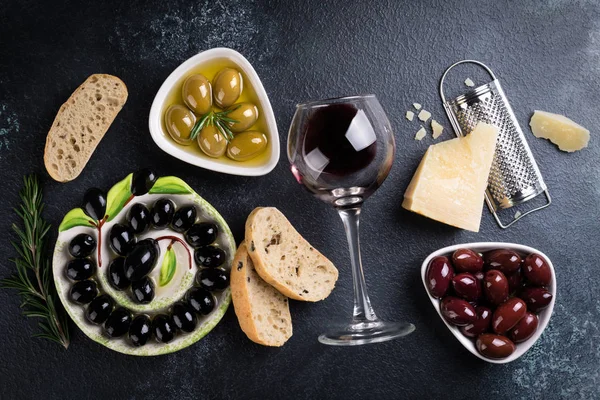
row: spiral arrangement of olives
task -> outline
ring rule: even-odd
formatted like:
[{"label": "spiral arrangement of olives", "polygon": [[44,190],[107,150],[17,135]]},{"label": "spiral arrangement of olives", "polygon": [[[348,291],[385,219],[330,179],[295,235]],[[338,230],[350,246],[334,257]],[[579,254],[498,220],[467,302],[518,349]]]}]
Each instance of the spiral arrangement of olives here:
[{"label": "spiral arrangement of olives", "polygon": [[[170,229],[183,235],[186,241],[194,250],[194,259],[198,268],[195,284],[182,299],[171,306],[167,313],[152,316],[144,314],[135,315],[132,311],[124,307],[117,307],[114,299],[107,293],[101,293],[100,287],[93,278],[98,270],[97,262],[91,257],[98,245],[96,238],[84,233],[76,235],[69,243],[68,250],[72,258],[65,267],[66,276],[73,282],[69,295],[71,301],[86,307],[85,314],[88,321],[104,327],[104,332],[110,339],[127,335],[132,346],[144,346],[153,335],[158,342],[167,343],[173,340],[178,333],[191,333],[198,325],[198,316],[208,315],[215,309],[217,301],[212,292],[225,290],[229,284],[229,274],[222,266],[227,259],[226,252],[214,244],[218,236],[218,227],[214,223],[197,221],[197,209],[192,205],[181,206],[178,210],[171,200],[164,198],[157,200],[149,210],[143,203],[132,204],[124,223],[113,225],[109,233],[109,247],[115,255],[106,271],[109,284],[117,291],[130,290],[133,302],[144,304],[151,303],[154,298],[155,282],[148,275],[155,267],[160,254],[159,240],[171,240],[171,245],[182,240],[174,236],[167,236],[137,240],[137,236],[151,229]],[[138,174],[132,182],[132,193],[138,196],[147,193],[155,180]],[[87,192],[83,210],[91,209],[101,219],[105,211],[101,206],[107,202],[95,200],[93,208],[89,203],[91,190]],[[102,192],[94,188],[97,197],[102,197]]]}]

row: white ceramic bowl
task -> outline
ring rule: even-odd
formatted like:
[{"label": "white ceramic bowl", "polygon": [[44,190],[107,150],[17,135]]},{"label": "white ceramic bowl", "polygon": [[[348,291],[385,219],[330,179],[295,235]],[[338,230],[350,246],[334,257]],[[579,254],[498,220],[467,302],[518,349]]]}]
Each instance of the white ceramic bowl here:
[{"label": "white ceramic bowl", "polygon": [[[200,53],[188,59],[173,71],[164,82],[155,96],[149,115],[149,130],[154,141],[163,151],[183,161],[203,168],[233,175],[250,176],[258,176],[267,174],[275,167],[279,160],[280,154],[280,147],[278,131],[271,104],[260,79],[252,66],[245,57],[236,51],[228,48],[214,48]],[[267,126],[268,145],[266,150],[269,154],[263,163],[255,165],[251,162],[241,162],[239,166],[230,161],[211,158],[200,153],[194,154],[185,150],[171,139],[163,124],[163,115],[168,97],[173,87],[185,76],[199,66],[219,59],[226,59],[235,64],[242,74],[254,89],[259,103],[258,105]]]},{"label": "white ceramic bowl", "polygon": [[[474,243],[458,244],[440,249],[429,255],[422,264],[421,271],[422,281],[426,292],[430,299],[432,304],[447,327],[454,335],[460,343],[474,355],[488,362],[498,364],[508,363],[517,359],[525,353],[538,339],[546,328],[551,317],[555,302],[556,296],[556,280],[554,268],[551,261],[545,254],[534,248],[518,244],[498,242],[483,242],[479,243]],[[429,294],[426,282],[426,274],[427,268],[431,259],[437,256],[451,256],[453,252],[460,248],[468,248],[480,253],[495,249],[504,248],[513,250],[523,255],[533,253],[537,253],[546,261],[550,268],[552,275],[551,285],[548,288],[553,297],[548,307],[538,313],[539,323],[537,330],[531,338],[524,342],[516,344],[516,351],[508,357],[503,359],[493,359],[482,356],[476,349],[474,340],[466,337],[461,333],[458,327],[450,324],[443,318],[440,308],[440,301]]]}]

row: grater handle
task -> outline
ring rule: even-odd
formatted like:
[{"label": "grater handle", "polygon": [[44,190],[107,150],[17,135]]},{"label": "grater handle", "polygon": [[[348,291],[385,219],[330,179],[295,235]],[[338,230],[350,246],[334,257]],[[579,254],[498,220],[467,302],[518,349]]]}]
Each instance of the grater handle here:
[{"label": "grater handle", "polygon": [[453,64],[446,69],[441,78],[439,88],[440,95],[443,102],[445,105],[446,100],[444,92],[444,82],[446,77],[450,70],[457,66],[457,65],[469,63],[471,64],[475,64],[485,69],[487,73],[491,76],[492,80],[496,80],[497,79],[495,75],[489,67],[483,63],[479,61],[475,60],[462,60]]}]

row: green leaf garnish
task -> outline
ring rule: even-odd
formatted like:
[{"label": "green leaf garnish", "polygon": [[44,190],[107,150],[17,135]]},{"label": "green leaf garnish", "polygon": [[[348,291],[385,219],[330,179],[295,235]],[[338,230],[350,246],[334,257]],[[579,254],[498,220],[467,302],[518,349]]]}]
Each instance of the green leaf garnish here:
[{"label": "green leaf garnish", "polygon": [[76,208],[71,210],[66,214],[58,228],[59,232],[63,232],[76,226],[80,226],[93,227],[95,221],[84,212],[82,208]]},{"label": "green leaf garnish", "polygon": [[238,109],[240,105],[236,107],[225,111],[217,112],[211,111],[201,117],[196,123],[190,132],[190,139],[195,140],[205,126],[210,125],[214,125],[228,142],[233,139],[233,134],[229,128],[233,124],[240,122],[231,118],[227,117],[228,114]]},{"label": "green leaf garnish", "polygon": [[176,177],[172,176],[168,176],[166,177],[162,177],[157,180],[152,188],[149,192],[151,194],[192,194],[193,190],[182,180]]},{"label": "green leaf garnish", "polygon": [[106,213],[107,217],[107,222],[112,220],[122,209],[128,201],[132,196],[131,187],[133,174],[129,174],[126,178],[114,185],[109,191],[107,195],[107,209]]},{"label": "green leaf garnish", "polygon": [[159,279],[159,286],[164,286],[168,284],[172,279],[175,273],[176,269],[176,256],[173,249],[170,245],[166,252],[162,262]]}]

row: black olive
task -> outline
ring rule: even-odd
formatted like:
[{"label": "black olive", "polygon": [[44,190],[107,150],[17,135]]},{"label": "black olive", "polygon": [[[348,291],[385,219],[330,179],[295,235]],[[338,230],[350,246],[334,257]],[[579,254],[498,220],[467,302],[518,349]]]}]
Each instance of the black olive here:
[{"label": "black olive", "polygon": [[155,228],[161,229],[167,227],[172,221],[175,210],[175,205],[171,200],[167,199],[159,199],[155,203],[151,213],[151,221]]},{"label": "black olive", "polygon": [[118,257],[111,262],[108,269],[108,280],[111,285],[117,290],[121,291],[129,287],[131,283],[129,279],[126,277],[125,270],[125,257]]},{"label": "black olive", "polygon": [[147,304],[151,302],[154,298],[155,294],[154,289],[154,283],[151,278],[146,276],[141,279],[137,281],[132,282],[131,287],[134,299],[138,303],[143,304]]},{"label": "black olive", "polygon": [[204,223],[194,224],[185,234],[185,239],[192,247],[196,248],[209,245],[215,241],[218,233],[218,229],[216,225],[212,223],[208,223]]},{"label": "black olive", "polygon": [[88,216],[97,221],[103,220],[106,212],[106,203],[107,205],[106,195],[103,191],[97,188],[91,188],[84,194],[83,201],[83,209]]},{"label": "black olive", "polygon": [[72,287],[70,291],[70,298],[75,302],[81,304],[85,304],[89,303],[98,295],[98,291],[97,286],[95,282],[90,280],[83,280],[75,283]]},{"label": "black olive", "polygon": [[194,257],[196,262],[198,266],[211,267],[217,267],[221,265],[225,262],[226,258],[226,254],[224,250],[220,248],[212,246],[204,246],[206,247],[201,247],[195,250]]},{"label": "black olive", "polygon": [[196,327],[197,323],[197,318],[195,314],[194,309],[189,305],[185,303],[179,302],[173,306],[172,314],[172,318],[175,325],[178,329],[188,333],[193,331]]},{"label": "black olive", "polygon": [[118,337],[122,336],[127,333],[130,327],[132,321],[132,317],[130,311],[122,307],[115,309],[106,321],[104,326],[106,334],[111,338]]},{"label": "black olive", "polygon": [[228,287],[229,283],[229,276],[228,272],[221,268],[207,268],[200,271],[197,278],[199,284],[204,288],[211,291],[218,291],[223,290]]},{"label": "black olive", "polygon": [[171,225],[172,229],[178,232],[182,233],[190,229],[195,222],[197,213],[195,206],[186,206],[179,208],[175,213]]},{"label": "black olive", "polygon": [[90,278],[94,274],[96,270],[96,263],[92,260],[88,258],[79,258],[72,260],[67,264],[66,271],[66,275],[71,279],[75,281],[79,281]]},{"label": "black olive", "polygon": [[113,311],[114,303],[113,299],[106,295],[100,295],[93,300],[89,305],[86,312],[87,319],[91,322],[97,324],[101,324],[105,322]]},{"label": "black olive", "polygon": [[132,229],[126,226],[119,224],[115,224],[111,229],[109,233],[109,242],[111,247],[116,253],[120,255],[125,256],[131,251],[137,240],[134,233]]},{"label": "black olive", "polygon": [[159,342],[167,343],[171,341],[175,335],[176,327],[171,317],[163,314],[159,314],[153,318],[152,328],[153,332],[156,338]]},{"label": "black olive", "polygon": [[189,290],[188,295],[188,302],[191,307],[198,313],[203,315],[207,315],[215,309],[216,302],[214,297],[207,289],[196,287]]},{"label": "black olive", "polygon": [[150,318],[144,314],[136,316],[131,323],[129,330],[129,337],[131,341],[134,346],[144,346],[152,334],[152,326]]},{"label": "black olive", "polygon": [[148,229],[150,222],[150,212],[142,203],[137,203],[132,206],[129,211],[127,218],[129,225],[135,234],[139,234],[144,232]]},{"label": "black olive", "polygon": [[148,193],[155,183],[158,178],[155,172],[150,169],[146,168],[134,173],[132,179],[131,190],[132,194],[136,196],[140,196]]},{"label": "black olive", "polygon": [[71,241],[68,248],[69,252],[73,257],[80,258],[86,257],[90,255],[95,250],[96,246],[96,241],[93,237],[88,234],[81,233],[75,236]]},{"label": "black olive", "polygon": [[139,280],[148,274],[154,267],[160,253],[160,249],[156,240],[149,238],[138,242],[127,256],[124,263],[126,277],[131,281],[135,281]]}]

